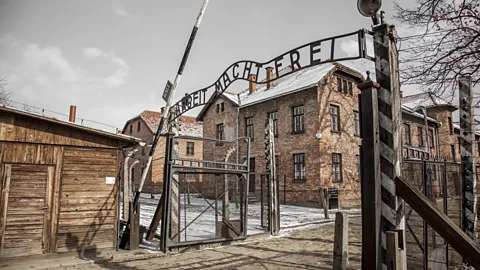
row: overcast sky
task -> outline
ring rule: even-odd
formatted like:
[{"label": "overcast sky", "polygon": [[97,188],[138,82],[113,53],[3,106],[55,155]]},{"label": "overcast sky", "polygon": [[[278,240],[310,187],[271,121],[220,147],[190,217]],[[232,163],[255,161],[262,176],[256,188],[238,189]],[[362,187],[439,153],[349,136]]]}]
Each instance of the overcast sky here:
[{"label": "overcast sky", "polygon": [[[67,114],[71,105],[77,105],[77,117],[98,121],[122,128],[126,120],[146,109],[158,111],[164,104],[161,95],[167,79],[173,81],[195,20],[203,0],[168,1],[54,0],[31,1],[21,0],[0,0],[0,78],[5,76],[8,82],[7,89],[13,92],[13,100],[42,108]],[[178,89],[174,99],[177,100],[187,92],[192,92],[213,83],[229,65],[238,60],[266,61],[293,48],[318,39],[355,31],[361,28],[370,29],[371,19],[359,15],[354,0],[321,1],[317,0],[210,0]],[[396,24],[391,18],[393,14],[393,1],[383,0],[383,8],[388,22]],[[356,49],[354,44],[343,43],[338,48],[348,54]],[[233,86],[234,90],[247,87],[247,81],[238,81]],[[398,27],[401,36],[409,32]]]}]

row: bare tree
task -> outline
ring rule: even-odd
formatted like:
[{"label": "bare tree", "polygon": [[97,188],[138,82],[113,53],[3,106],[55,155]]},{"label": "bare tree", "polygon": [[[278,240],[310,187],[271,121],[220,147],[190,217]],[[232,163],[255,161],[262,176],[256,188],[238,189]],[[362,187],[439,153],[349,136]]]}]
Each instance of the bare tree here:
[{"label": "bare tree", "polygon": [[400,38],[399,57],[402,84],[418,84],[422,86],[423,90],[430,91],[439,95],[452,94],[457,85],[457,79],[461,76],[472,75],[473,85],[479,84],[480,80],[480,0],[417,0],[416,6],[412,8],[403,8],[401,4],[395,3],[396,14],[395,18],[410,28],[420,30],[422,34],[413,36]]},{"label": "bare tree", "polygon": [[5,78],[1,78],[0,81],[0,105],[5,105],[7,106],[11,104],[11,99],[12,93],[6,89],[7,82]]}]

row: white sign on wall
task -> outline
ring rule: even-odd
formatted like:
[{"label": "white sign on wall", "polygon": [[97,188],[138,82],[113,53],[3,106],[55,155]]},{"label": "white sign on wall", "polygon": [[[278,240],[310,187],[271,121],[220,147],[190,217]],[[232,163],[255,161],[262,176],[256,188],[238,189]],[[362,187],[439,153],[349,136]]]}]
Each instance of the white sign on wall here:
[{"label": "white sign on wall", "polygon": [[115,184],[115,177],[106,177],[106,184]]}]

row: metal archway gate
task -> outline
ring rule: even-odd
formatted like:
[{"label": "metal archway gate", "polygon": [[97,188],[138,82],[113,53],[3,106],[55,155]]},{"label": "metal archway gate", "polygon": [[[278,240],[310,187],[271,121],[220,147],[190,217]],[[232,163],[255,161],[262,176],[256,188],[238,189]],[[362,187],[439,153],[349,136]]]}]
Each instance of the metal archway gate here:
[{"label": "metal archway gate", "polygon": [[[230,142],[204,138],[195,138],[209,145],[206,149],[214,149],[216,154],[210,158],[204,156],[202,160],[191,160],[180,157],[175,149],[175,144],[186,137],[167,134],[166,154],[164,170],[164,191],[149,231],[151,233],[156,231],[161,219],[161,251],[171,247],[212,242],[225,241],[246,238],[247,220],[246,215],[248,207],[247,200],[248,193],[249,155],[249,138],[238,138]],[[186,95],[171,107],[169,113],[168,130],[171,131],[176,119],[189,110],[212,103],[235,81],[242,80],[261,84],[276,80],[306,68],[330,62],[360,59],[374,60],[367,54],[366,35],[372,36],[373,32],[363,29],[354,32],[314,41],[293,49],[266,62],[238,61],[229,66],[217,80],[211,85]],[[267,222],[270,233],[275,234],[279,231],[278,181],[271,172],[275,171],[274,161],[269,158],[271,154],[266,156],[269,193],[274,195],[269,197]],[[335,49],[343,39],[354,40],[358,46],[358,54],[354,56],[338,55]],[[276,76],[271,80],[259,78],[259,69],[273,65]],[[233,154],[235,162],[227,162],[225,158],[229,149],[225,144],[237,144]],[[266,154],[273,150],[273,140],[269,140],[267,123],[265,142]],[[242,155],[238,143],[246,140],[247,147],[242,149],[247,153]],[[201,185],[196,186],[188,179],[195,174],[194,181],[201,178]],[[292,70],[279,74],[280,67],[290,65]],[[162,122],[157,133],[160,137]]]}]

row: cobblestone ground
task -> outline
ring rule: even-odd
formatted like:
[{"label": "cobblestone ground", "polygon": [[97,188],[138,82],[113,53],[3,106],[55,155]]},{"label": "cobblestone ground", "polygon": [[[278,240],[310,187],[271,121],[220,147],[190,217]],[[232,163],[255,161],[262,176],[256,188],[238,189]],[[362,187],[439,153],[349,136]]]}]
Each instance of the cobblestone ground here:
[{"label": "cobblestone ground", "polygon": [[[179,254],[173,254],[165,257],[119,262],[108,262],[100,264],[86,264],[68,267],[67,269],[125,269],[129,270],[146,269],[332,269],[334,230],[334,223],[314,225],[304,229],[296,230],[290,233],[284,233],[280,236],[266,239],[261,239],[245,243]],[[361,217],[350,218],[349,225],[349,269],[360,269],[361,251]]]}]

